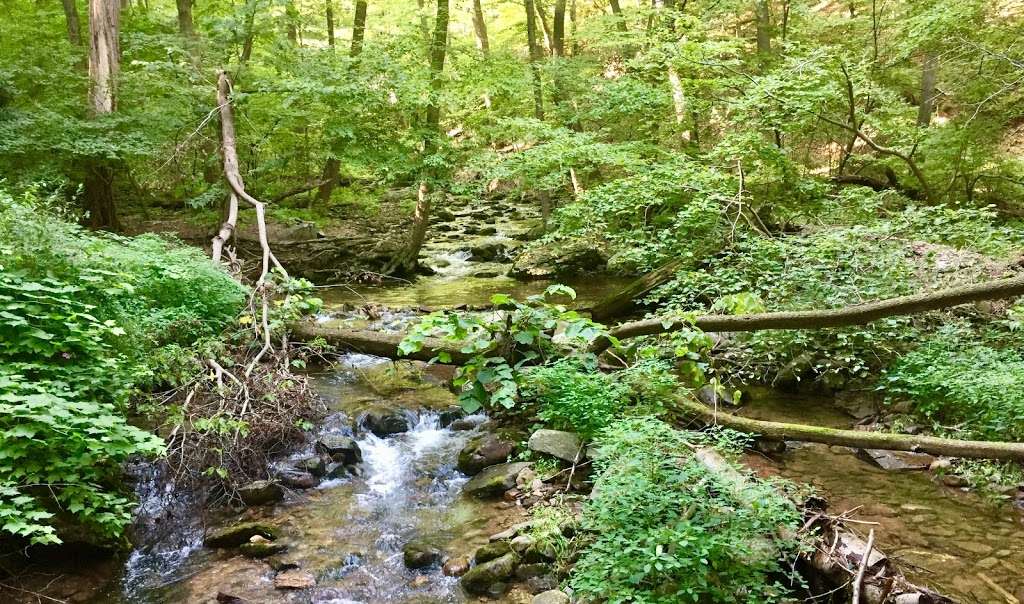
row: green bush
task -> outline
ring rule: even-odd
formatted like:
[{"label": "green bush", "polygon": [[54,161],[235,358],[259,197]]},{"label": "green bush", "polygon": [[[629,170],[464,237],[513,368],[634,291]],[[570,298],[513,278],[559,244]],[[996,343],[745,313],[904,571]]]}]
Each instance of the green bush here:
[{"label": "green bush", "polygon": [[216,267],[200,252],[151,236],[132,239],[89,233],[67,222],[30,197],[16,200],[0,189],[0,357],[0,530],[40,543],[60,542],[52,523],[59,518],[81,524],[100,540],[115,541],[130,518],[131,500],[121,492],[120,467],[131,455],[154,455],[162,449],[161,439],[126,423],[127,405],[137,390],[164,380],[175,373],[169,366],[185,357],[184,350],[199,340],[217,335],[240,311],[246,298],[244,289]]},{"label": "green bush", "polygon": [[710,443],[705,435],[677,430],[653,418],[633,418],[609,426],[598,439],[599,454],[595,462],[598,473],[592,498],[583,510],[582,529],[590,538],[569,580],[581,600],[614,603],[742,602],[761,603],[785,600],[788,590],[774,578],[783,572],[780,562],[797,544],[777,540],[779,526],[795,526],[801,516],[794,505],[770,486],[756,481],[753,507],[736,500],[720,477],[712,474],[692,458],[692,445]]}]

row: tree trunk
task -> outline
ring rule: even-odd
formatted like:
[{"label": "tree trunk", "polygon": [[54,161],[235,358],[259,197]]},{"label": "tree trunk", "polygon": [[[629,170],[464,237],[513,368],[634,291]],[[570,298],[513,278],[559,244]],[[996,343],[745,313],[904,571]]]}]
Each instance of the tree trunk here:
[{"label": "tree trunk", "polygon": [[364,0],[356,0],[353,24],[353,30],[351,43],[350,56],[355,57],[361,53],[365,34],[367,11],[367,2]]},{"label": "tree trunk", "polygon": [[334,157],[329,157],[325,163],[321,180],[322,184],[318,187],[317,200],[322,204],[327,203],[330,199],[334,188],[338,181],[340,169],[340,160]]},{"label": "tree trunk", "polygon": [[[116,111],[117,85],[120,58],[119,43],[119,27],[120,7],[117,0],[90,0],[89,7],[90,14],[89,23],[90,36],[89,57],[89,112],[95,119]],[[88,224],[91,228],[115,230],[119,228],[114,195],[114,167],[109,159],[89,159],[84,162],[85,175],[84,186],[84,201],[89,214]]]},{"label": "tree trunk", "polygon": [[555,0],[554,8],[553,39],[553,51],[555,56],[560,57],[564,57],[565,29],[565,18],[566,0]]},{"label": "tree trunk", "polygon": [[[440,99],[444,86],[443,73],[448,41],[449,9],[449,0],[437,0],[437,6],[435,24],[430,51],[430,95],[427,107],[425,125],[427,134],[424,140],[423,157],[428,158],[437,152],[440,133]],[[410,237],[406,250],[389,266],[388,273],[412,273],[419,265],[418,257],[425,238],[431,209],[430,196],[430,180],[435,179],[438,173],[432,168],[426,167],[420,180]]]},{"label": "tree trunk", "polygon": [[114,194],[114,182],[115,170],[109,160],[101,159],[97,160],[87,160],[85,166],[86,173],[83,185],[83,194],[85,205],[88,211],[88,223],[89,228],[115,231],[120,229]]},{"label": "tree trunk", "polygon": [[194,35],[194,28],[192,10],[192,0],[176,0],[179,31],[183,36],[190,37]]},{"label": "tree trunk", "polygon": [[76,0],[62,0],[66,21],[66,26],[68,37],[70,43],[77,46],[82,44],[79,15],[76,4]]},{"label": "tree trunk", "polygon": [[543,32],[544,42],[544,46],[547,50],[547,54],[551,54],[553,46],[553,36],[549,22],[543,4],[543,0],[533,0],[537,18]]},{"label": "tree trunk", "polygon": [[755,16],[756,32],[757,52],[760,54],[768,54],[771,50],[771,43],[770,16],[768,0],[755,0]]},{"label": "tree trunk", "polygon": [[685,259],[674,259],[633,281],[620,290],[601,299],[591,310],[593,320],[603,322],[624,314],[633,308],[637,299],[646,294],[656,287],[672,279],[689,261]]},{"label": "tree trunk", "polygon": [[618,0],[609,0],[610,7],[613,15],[616,19],[616,26],[619,31],[625,33],[627,30],[627,26]]},{"label": "tree trunk", "polygon": [[489,54],[489,43],[485,20],[481,2],[481,0],[474,0],[472,5],[474,30],[476,38],[477,46],[486,58]]},{"label": "tree trunk", "polygon": [[289,324],[290,333],[295,340],[307,342],[322,338],[330,345],[343,349],[395,359],[402,358],[424,361],[429,361],[441,352],[445,352],[451,355],[453,364],[464,363],[470,359],[472,355],[461,352],[462,344],[449,342],[439,338],[427,337],[422,349],[408,355],[401,355],[398,351],[398,346],[406,334],[400,333],[328,327],[309,321]]},{"label": "tree trunk", "polygon": [[544,120],[543,93],[541,75],[538,63],[541,58],[541,52],[537,40],[536,16],[534,6],[534,0],[525,0],[527,35],[529,54],[529,63],[532,76],[534,101],[534,117],[539,120]]},{"label": "tree trunk", "polygon": [[933,110],[937,76],[938,62],[934,52],[928,51],[924,54],[922,62],[921,95],[918,112],[917,121],[917,127],[926,127],[930,125]]},{"label": "tree trunk", "polygon": [[571,56],[577,56],[579,52],[579,45],[577,35],[577,21],[578,17],[577,10],[577,0],[570,0],[569,6],[570,34],[570,39],[572,40],[571,49]]},{"label": "tree trunk", "polygon": [[[834,309],[761,313],[745,315],[700,315],[693,320],[655,318],[621,324],[610,331],[610,335],[618,339],[672,332],[691,327],[695,327],[706,332],[741,332],[774,329],[814,329],[866,324],[887,317],[916,314],[986,300],[1007,299],[1024,295],[1024,276],[1017,277],[899,297]],[[607,342],[595,343],[594,348],[602,350],[608,346]]]},{"label": "tree trunk", "polygon": [[294,0],[288,0],[285,7],[286,30],[288,40],[293,45],[298,45],[298,25],[300,17],[296,6]]},{"label": "tree trunk", "polygon": [[335,32],[333,6],[333,0],[326,0],[325,10],[326,18],[327,35],[328,45],[332,50],[335,46]]},{"label": "tree trunk", "polygon": [[964,458],[1012,460],[1024,460],[1024,443],[956,440],[926,436],[838,429],[758,420],[733,415],[713,409],[687,396],[676,396],[672,398],[676,407],[685,414],[697,417],[706,424],[721,426],[775,440],[792,440],[858,448],[921,452],[930,454]]},{"label": "tree trunk", "polygon": [[245,64],[250,60],[254,45],[255,31],[254,23],[257,6],[253,0],[251,9],[246,16],[243,45],[239,60],[241,64]]}]

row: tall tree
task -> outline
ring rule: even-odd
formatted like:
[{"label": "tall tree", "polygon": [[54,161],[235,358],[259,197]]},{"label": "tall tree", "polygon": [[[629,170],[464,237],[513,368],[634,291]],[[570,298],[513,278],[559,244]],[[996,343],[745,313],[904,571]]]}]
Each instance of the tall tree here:
[{"label": "tall tree", "polygon": [[294,45],[298,45],[298,27],[300,16],[294,0],[287,0],[285,8],[286,29],[289,42]]},{"label": "tall tree", "polygon": [[566,0],[555,0],[553,14],[554,19],[553,24],[553,42],[552,49],[555,56],[564,57]]},{"label": "tall tree", "polygon": [[194,25],[192,11],[192,0],[176,0],[177,12],[179,31],[183,36],[190,37],[194,35]]},{"label": "tall tree", "polygon": [[618,0],[609,0],[609,4],[613,15],[616,19],[616,27],[621,32],[627,32],[627,27],[620,4]]},{"label": "tall tree", "polygon": [[534,103],[534,116],[541,121],[544,117],[542,81],[539,64],[542,52],[537,40],[537,30],[534,0],[525,0],[525,4],[529,63],[532,76]]},{"label": "tall tree", "polygon": [[771,52],[771,33],[770,14],[768,0],[754,0],[757,53],[764,54]]},{"label": "tall tree", "polygon": [[355,6],[353,25],[353,31],[351,43],[350,56],[355,57],[361,53],[364,40],[367,14],[367,2],[364,0],[357,0]]},{"label": "tall tree", "polygon": [[425,130],[423,145],[424,168],[419,185],[410,238],[406,249],[392,264],[388,272],[407,273],[413,272],[418,266],[418,256],[424,242],[429,221],[431,207],[430,196],[430,181],[438,178],[437,169],[430,167],[429,158],[438,151],[440,132],[440,101],[444,86],[443,73],[448,40],[449,10],[449,0],[437,0],[437,7],[435,25],[430,50],[430,94],[426,109]]},{"label": "tall tree", "polygon": [[245,64],[250,60],[253,50],[255,35],[255,17],[258,6],[258,0],[248,0],[248,10],[245,16],[243,38],[243,45],[239,60],[241,64]]},{"label": "tall tree", "polygon": [[69,40],[72,44],[77,46],[82,44],[80,29],[80,24],[76,0],[62,0],[66,21],[66,27]]},{"label": "tall tree", "polygon": [[327,35],[328,43],[329,47],[333,49],[335,46],[335,30],[334,23],[333,0],[325,0],[325,4]]},{"label": "tall tree", "polygon": [[922,60],[921,90],[918,110],[917,123],[918,127],[926,127],[930,125],[933,110],[937,79],[938,63],[935,52],[929,50],[924,53]]},{"label": "tall tree", "polygon": [[[89,112],[95,119],[113,113],[116,107],[117,81],[120,61],[119,40],[119,26],[120,8],[118,0],[89,0],[89,15],[90,44],[89,49]],[[113,187],[114,179],[114,168],[110,161],[105,159],[90,159],[85,162],[84,197],[89,216],[88,223],[91,228],[115,229],[119,227],[116,210]]]},{"label": "tall tree", "polygon": [[553,44],[553,35],[551,26],[549,22],[543,0],[533,0],[537,18],[540,24],[544,39],[544,48],[546,48],[548,54],[552,54]]},{"label": "tall tree", "polygon": [[474,30],[478,47],[485,57],[489,55],[489,41],[482,7],[481,0],[473,0],[472,5]]}]

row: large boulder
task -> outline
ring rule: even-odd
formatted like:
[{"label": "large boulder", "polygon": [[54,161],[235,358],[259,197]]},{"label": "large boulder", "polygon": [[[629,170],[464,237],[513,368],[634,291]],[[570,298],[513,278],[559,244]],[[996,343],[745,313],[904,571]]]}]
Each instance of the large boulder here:
[{"label": "large boulder", "polygon": [[260,559],[283,553],[287,550],[287,545],[271,541],[259,535],[254,535],[250,541],[239,546],[239,553],[249,558]]},{"label": "large boulder", "polygon": [[317,441],[316,446],[317,450],[326,455],[335,461],[345,464],[355,464],[362,461],[362,452],[355,440],[349,437],[338,434],[329,434],[322,437]]},{"label": "large boulder", "polygon": [[486,468],[467,482],[463,488],[465,494],[475,497],[482,498],[498,496],[515,486],[517,474],[531,465],[527,462],[516,462],[493,465]]},{"label": "large boulder", "polygon": [[473,594],[487,594],[495,584],[504,583],[513,575],[517,562],[515,554],[509,553],[496,559],[474,566],[461,577],[461,584],[466,591]]},{"label": "large boulder", "polygon": [[470,249],[473,261],[485,262],[496,261],[504,259],[507,255],[508,251],[508,247],[504,244],[496,241],[489,241],[474,246]]},{"label": "large boulder", "polygon": [[306,472],[318,477],[324,476],[326,471],[326,463],[322,457],[318,455],[314,455],[302,459],[295,463],[295,469],[299,471]]},{"label": "large boulder", "polygon": [[258,535],[271,541],[278,537],[279,531],[274,527],[264,523],[256,522],[245,522],[218,529],[204,538],[204,545],[213,548],[224,548],[237,547],[250,541],[252,537]]},{"label": "large boulder", "polygon": [[508,442],[493,434],[487,434],[471,439],[459,453],[457,466],[460,471],[468,475],[475,475],[487,467],[505,462],[515,449],[514,443]]},{"label": "large boulder", "polygon": [[531,451],[550,455],[571,463],[577,462],[582,455],[582,441],[576,433],[555,430],[541,429],[533,433],[529,439],[528,446]]},{"label": "large boulder", "polygon": [[602,271],[607,268],[608,259],[604,247],[595,243],[559,241],[553,244],[532,246],[515,258],[509,275],[518,279],[547,279],[583,275]]},{"label": "large boulder", "polygon": [[536,595],[532,600],[532,604],[570,604],[570,597],[563,592],[558,590],[549,590]]},{"label": "large boulder", "polygon": [[479,565],[501,557],[511,552],[511,547],[508,541],[496,541],[484,545],[477,549],[474,555],[474,563]]},{"label": "large boulder", "polygon": [[238,495],[247,506],[257,506],[275,502],[284,498],[284,490],[280,485],[272,481],[266,480],[260,480],[242,486],[237,489]]}]

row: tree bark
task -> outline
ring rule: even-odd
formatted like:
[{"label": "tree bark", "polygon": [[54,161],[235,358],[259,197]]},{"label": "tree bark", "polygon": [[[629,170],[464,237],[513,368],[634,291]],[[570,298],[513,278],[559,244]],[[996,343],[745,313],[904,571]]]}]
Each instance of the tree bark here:
[{"label": "tree bark", "polygon": [[625,33],[627,30],[627,26],[620,4],[618,0],[609,0],[610,7],[613,15],[616,19],[616,26],[619,31]]},{"label": "tree bark", "polygon": [[768,54],[771,50],[771,41],[770,16],[768,0],[755,0],[755,16],[756,34],[757,52],[760,54]]},{"label": "tree bark", "polygon": [[[449,0],[437,0],[435,26],[430,51],[430,94],[426,112],[425,128],[427,133],[423,143],[423,157],[428,158],[437,152],[440,133],[440,99],[444,85],[443,75],[448,39],[449,11]],[[429,182],[437,176],[435,169],[426,167],[423,173],[418,187],[417,202],[414,210],[413,223],[408,244],[405,250],[388,268],[388,273],[412,273],[419,265],[418,257],[425,238],[431,208]]]},{"label": "tree bark", "polygon": [[472,10],[473,12],[473,22],[477,45],[478,48],[485,57],[489,56],[489,42],[484,15],[482,7],[481,0],[473,0]]},{"label": "tree bark", "polygon": [[255,31],[254,23],[257,6],[255,2],[251,0],[252,4],[251,10],[246,15],[243,45],[239,58],[239,62],[244,65],[250,60],[254,45]]},{"label": "tree bark", "polygon": [[934,52],[926,51],[922,60],[921,95],[918,111],[917,122],[917,127],[926,127],[930,125],[932,116],[935,95],[938,65],[938,62]]},{"label": "tree bark", "polygon": [[715,410],[687,396],[676,396],[672,398],[676,407],[686,415],[696,417],[706,424],[721,426],[747,433],[778,440],[792,440],[858,448],[921,452],[930,454],[964,458],[1010,460],[1024,460],[1024,443],[957,440],[926,436],[837,429],[750,419]]},{"label": "tree bark", "polygon": [[353,24],[353,31],[351,43],[350,56],[355,57],[361,53],[365,34],[367,11],[367,2],[364,0],[356,0]]},{"label": "tree bark", "polygon": [[[89,17],[90,38],[88,71],[90,80],[89,99],[89,109],[92,117],[97,118],[115,112],[117,102],[117,83],[120,59],[119,42],[119,27],[120,7],[117,0],[89,0]],[[113,187],[115,172],[112,162],[106,159],[89,159],[84,162],[85,175],[84,186],[84,201],[89,214],[88,224],[91,228],[117,230],[119,226]]]},{"label": "tree bark", "polygon": [[[887,317],[915,314],[979,301],[1012,298],[1024,295],[1024,275],[1011,278],[888,299],[840,308],[823,310],[788,311],[742,315],[712,315],[698,316],[692,321],[670,318],[661,319],[657,318],[625,323],[612,329],[609,334],[618,339],[672,332],[691,327],[696,327],[706,332],[740,332],[773,329],[815,329],[865,324]],[[603,350],[608,344],[604,342],[594,347]]]},{"label": "tree bark", "polygon": [[681,258],[672,260],[633,281],[620,290],[603,298],[591,310],[591,316],[593,320],[603,322],[626,313],[634,307],[635,300],[646,294],[658,286],[670,280],[689,262]]},{"label": "tree bark", "polygon": [[335,46],[335,32],[333,6],[333,0],[326,0],[325,5],[325,10],[327,34],[328,45],[332,50]]},{"label": "tree bark", "polygon": [[534,0],[525,0],[529,64],[532,76],[534,103],[534,117],[539,120],[544,120],[543,91],[540,69],[538,64],[541,58],[541,52],[537,39],[537,33],[536,16],[534,6]]},{"label": "tree bark", "polygon": [[76,0],[62,0],[66,21],[66,27],[69,41],[73,45],[78,46],[82,44],[79,15],[77,9]]},{"label": "tree bark", "polygon": [[293,45],[298,45],[298,24],[300,17],[296,6],[294,0],[288,0],[285,7],[286,30],[288,40]]},{"label": "tree bark", "polygon": [[192,0],[176,0],[178,24],[181,35],[191,38],[194,34],[194,27],[192,11]]},{"label": "tree bark", "polygon": [[552,53],[553,45],[553,37],[552,30],[543,5],[543,0],[533,0],[533,2],[537,18],[540,24],[544,40],[544,48],[546,48],[549,55]]},{"label": "tree bark", "polygon": [[565,54],[564,50],[565,46],[565,24],[566,0],[555,0],[553,12],[554,21],[553,24],[553,44],[552,49],[555,56],[562,58]]},{"label": "tree bark", "polygon": [[405,333],[393,333],[365,330],[330,328],[311,322],[300,322],[289,325],[293,339],[300,341],[311,341],[321,337],[329,344],[343,349],[395,359],[404,358],[423,361],[429,361],[442,352],[450,353],[453,364],[460,364],[470,360],[470,355],[460,351],[462,345],[431,337],[426,339],[422,349],[408,355],[399,355],[398,346],[404,337]]},{"label": "tree bark", "polygon": [[320,203],[323,204],[329,201],[339,178],[340,166],[340,160],[335,157],[331,157],[326,160],[321,181],[318,190],[317,198]]}]

